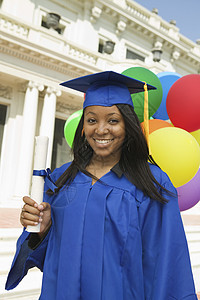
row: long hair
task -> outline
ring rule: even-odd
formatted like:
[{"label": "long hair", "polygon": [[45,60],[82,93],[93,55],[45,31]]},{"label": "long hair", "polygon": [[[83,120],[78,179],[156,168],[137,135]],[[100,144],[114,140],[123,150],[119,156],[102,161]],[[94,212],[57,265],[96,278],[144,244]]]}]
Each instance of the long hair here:
[{"label": "long hair", "polygon": [[[119,165],[123,173],[128,179],[131,182],[139,189],[143,191],[145,195],[149,196],[149,197],[162,203],[166,203],[167,201],[158,190],[164,190],[166,194],[170,192],[163,187],[163,186],[159,184],[152,174],[148,161],[153,164],[157,165],[149,153],[146,140],[141,128],[139,120],[132,106],[125,104],[116,104],[124,120],[126,135],[123,143]],[[85,138],[85,136],[82,132],[84,120],[84,114],[83,114],[78,125],[75,135],[72,148],[74,159],[69,167],[59,178],[56,182],[58,188],[57,191],[65,185],[69,186],[76,176],[79,171],[80,171],[97,180],[97,178],[86,170],[86,166],[89,164],[93,154],[93,150]]]}]

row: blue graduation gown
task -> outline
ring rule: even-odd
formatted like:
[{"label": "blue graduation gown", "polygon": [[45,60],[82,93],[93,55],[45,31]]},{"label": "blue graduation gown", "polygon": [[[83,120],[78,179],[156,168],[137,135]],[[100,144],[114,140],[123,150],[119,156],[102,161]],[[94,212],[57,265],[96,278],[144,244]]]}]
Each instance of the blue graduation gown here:
[{"label": "blue graduation gown", "polygon": [[[29,268],[36,266],[43,271],[43,281],[40,300],[180,300],[197,300],[193,280],[187,244],[178,206],[177,197],[165,195],[169,202],[164,205],[146,196],[132,184],[128,180],[124,175],[118,176],[111,170],[93,185],[91,178],[80,172],[70,186],[62,188],[58,194],[50,196],[45,194],[44,201],[49,202],[52,208],[52,225],[50,231],[42,242],[34,251],[27,246],[30,233],[24,231],[18,240],[16,253],[7,279],[6,290],[14,288],[22,279],[26,275]],[[166,174],[157,167],[150,164],[152,173],[160,184],[176,195],[176,191]],[[52,178],[55,182],[69,165],[65,164],[60,168],[55,170],[52,174]],[[44,190],[48,189],[47,183]]]}]

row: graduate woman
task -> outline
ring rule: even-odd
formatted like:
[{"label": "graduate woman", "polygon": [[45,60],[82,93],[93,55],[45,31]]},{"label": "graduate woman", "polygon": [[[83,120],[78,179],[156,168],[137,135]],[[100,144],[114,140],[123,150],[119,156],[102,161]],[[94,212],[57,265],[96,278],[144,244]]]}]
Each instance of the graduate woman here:
[{"label": "graduate woman", "polygon": [[[24,230],[18,241],[16,254],[6,284],[6,289],[13,289],[27,273],[29,268],[36,266],[43,271],[43,279],[40,300],[196,300],[196,297],[187,244],[178,206],[176,191],[166,174],[157,166],[149,155],[147,143],[134,110],[130,93],[143,91],[144,83],[114,72],[108,71],[82,77],[63,83],[63,85],[86,93],[85,101],[83,105],[84,111],[76,132],[73,146],[74,160],[57,169],[50,175],[51,185],[49,185],[50,179],[46,177],[44,201],[41,205],[37,205],[35,201],[27,196],[23,198],[25,203],[22,210],[20,219],[23,226],[41,223],[41,233],[30,233]],[[148,89],[155,88],[148,85]]]}]

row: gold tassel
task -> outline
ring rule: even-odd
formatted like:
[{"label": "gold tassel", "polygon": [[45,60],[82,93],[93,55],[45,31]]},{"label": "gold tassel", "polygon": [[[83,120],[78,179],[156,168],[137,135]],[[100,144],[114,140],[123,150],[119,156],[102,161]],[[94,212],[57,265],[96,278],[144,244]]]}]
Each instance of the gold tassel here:
[{"label": "gold tassel", "polygon": [[144,88],[144,132],[146,139],[149,150],[149,155],[151,155],[150,147],[149,132],[149,118],[148,101],[148,91],[146,82],[145,81]]}]

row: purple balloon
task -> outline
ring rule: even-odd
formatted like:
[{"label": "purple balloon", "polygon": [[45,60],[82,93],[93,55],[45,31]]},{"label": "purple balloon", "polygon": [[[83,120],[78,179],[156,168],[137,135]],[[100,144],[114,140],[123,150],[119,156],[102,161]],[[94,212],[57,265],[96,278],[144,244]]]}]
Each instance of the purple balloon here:
[{"label": "purple balloon", "polygon": [[200,200],[200,169],[199,169],[195,176],[188,182],[182,186],[176,188],[178,193],[178,200],[180,211],[184,211],[196,205]]}]

